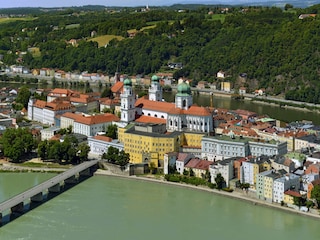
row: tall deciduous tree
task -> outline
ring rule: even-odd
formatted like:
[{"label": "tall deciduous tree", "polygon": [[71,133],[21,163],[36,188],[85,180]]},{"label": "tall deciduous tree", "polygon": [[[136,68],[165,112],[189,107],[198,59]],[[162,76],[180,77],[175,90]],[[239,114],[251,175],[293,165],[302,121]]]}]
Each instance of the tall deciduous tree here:
[{"label": "tall deciduous tree", "polygon": [[311,192],[311,196],[317,203],[318,208],[320,208],[320,185],[315,185]]},{"label": "tall deciduous tree", "polygon": [[27,108],[28,102],[31,95],[31,93],[27,87],[24,86],[20,88],[17,95],[16,102],[21,104],[26,108]]},{"label": "tall deciduous tree", "polygon": [[12,161],[17,162],[21,161],[25,155],[29,154],[35,147],[36,143],[29,129],[25,128],[20,128],[16,129],[12,128],[8,128],[4,133],[2,137],[2,141],[4,153],[4,155],[12,160]]}]

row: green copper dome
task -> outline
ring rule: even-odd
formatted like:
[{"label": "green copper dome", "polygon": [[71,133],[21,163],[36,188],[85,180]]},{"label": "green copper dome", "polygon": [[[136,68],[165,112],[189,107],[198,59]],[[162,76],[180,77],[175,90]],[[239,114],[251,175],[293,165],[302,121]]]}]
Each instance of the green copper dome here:
[{"label": "green copper dome", "polygon": [[123,83],[124,83],[125,86],[132,86],[132,81],[128,78],[126,78]]},{"label": "green copper dome", "polygon": [[189,85],[185,82],[183,82],[179,84],[177,88],[177,93],[180,94],[186,94],[190,95],[191,93],[191,89]]},{"label": "green copper dome", "polygon": [[153,82],[158,82],[159,81],[159,77],[155,75],[153,75],[151,79]]}]

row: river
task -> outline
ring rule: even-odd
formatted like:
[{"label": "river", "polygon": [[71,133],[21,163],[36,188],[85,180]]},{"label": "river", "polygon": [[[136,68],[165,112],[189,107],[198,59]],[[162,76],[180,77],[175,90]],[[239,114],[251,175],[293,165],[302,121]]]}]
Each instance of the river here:
[{"label": "river", "polygon": [[[134,239],[142,240],[147,239],[159,240],[166,239],[226,239],[249,240],[258,239],[262,240],[277,239],[298,239],[302,238],[319,239],[319,221],[315,219],[284,212],[260,206],[254,206],[250,203],[232,199],[206,192],[162,184],[120,178],[109,176],[94,176],[24,215],[0,228],[0,240],[25,239],[35,240],[80,239],[115,239],[119,240]],[[17,192],[21,190],[17,182],[9,181],[21,175],[12,172],[8,178],[7,174],[0,173],[1,193],[7,195],[13,192]],[[24,173],[31,187],[42,173]]]}]

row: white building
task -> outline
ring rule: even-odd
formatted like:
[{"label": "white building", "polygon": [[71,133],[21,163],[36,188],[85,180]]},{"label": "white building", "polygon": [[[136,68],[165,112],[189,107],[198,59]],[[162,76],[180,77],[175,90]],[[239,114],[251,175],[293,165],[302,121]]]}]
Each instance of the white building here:
[{"label": "white building", "polygon": [[234,178],[234,170],[233,166],[234,160],[238,159],[236,158],[229,158],[224,160],[216,162],[216,164],[214,164],[210,165],[209,170],[211,177],[211,182],[214,183],[215,183],[215,179],[220,172],[221,175],[224,179],[226,183],[226,186],[229,187],[229,181]]},{"label": "white building", "polygon": [[281,203],[284,199],[284,192],[290,189],[293,190],[298,191],[300,188],[300,177],[294,174],[289,173],[282,177],[274,180],[273,193],[273,201],[277,203]]},{"label": "white building", "polygon": [[116,139],[114,140],[110,138],[105,136],[101,136],[97,135],[98,136],[88,137],[88,144],[90,147],[90,154],[92,154],[100,156],[108,151],[108,148],[111,146],[115,148],[119,149],[119,151],[123,150],[124,148],[123,144],[121,143]]},{"label": "white building", "polygon": [[49,140],[61,129],[57,127],[50,127],[48,128],[43,129],[40,131],[41,135],[41,141],[48,140]]},{"label": "white building", "polygon": [[87,116],[89,115],[79,115],[74,119],[73,128],[73,132],[85,135],[89,137],[90,136],[95,136],[98,132],[102,132],[106,130],[109,125],[113,124],[113,122],[115,122],[120,121],[118,117],[114,115],[109,113],[104,113],[106,114],[93,115]]},{"label": "white building", "polygon": [[73,112],[75,108],[74,107],[74,106],[67,101],[64,101],[56,100],[52,102],[48,102],[40,100],[36,100],[31,98],[30,99],[28,103],[28,119],[31,120],[36,121],[53,126],[55,122],[55,118],[57,115],[61,115],[65,113],[66,112]]}]

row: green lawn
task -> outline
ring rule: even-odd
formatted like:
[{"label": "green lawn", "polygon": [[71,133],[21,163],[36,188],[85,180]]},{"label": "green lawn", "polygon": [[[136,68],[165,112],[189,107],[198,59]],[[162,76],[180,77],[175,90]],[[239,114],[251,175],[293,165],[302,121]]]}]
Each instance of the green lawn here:
[{"label": "green lawn", "polygon": [[125,39],[121,36],[111,35],[102,35],[104,36],[100,36],[90,39],[89,40],[89,41],[93,41],[98,42],[98,46],[100,47],[104,47],[107,44],[113,39],[117,39],[120,40]]},{"label": "green lawn", "polygon": [[37,18],[32,18],[28,17],[30,18],[0,18],[0,24],[5,23],[17,21],[31,21]]}]

